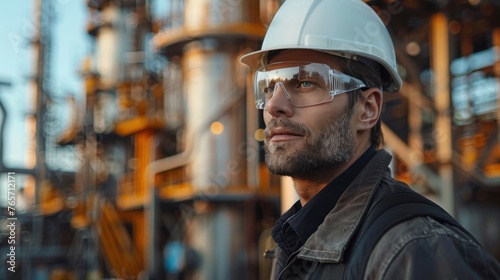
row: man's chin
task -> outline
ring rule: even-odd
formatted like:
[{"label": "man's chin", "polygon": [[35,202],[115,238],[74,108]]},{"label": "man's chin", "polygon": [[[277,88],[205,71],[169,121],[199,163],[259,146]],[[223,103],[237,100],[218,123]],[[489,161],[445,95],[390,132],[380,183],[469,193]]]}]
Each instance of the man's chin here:
[{"label": "man's chin", "polygon": [[296,174],[295,172],[291,172],[288,170],[280,168],[277,168],[273,166],[267,165],[268,169],[272,174],[282,176],[292,176]]},{"label": "man's chin", "polygon": [[302,171],[301,169],[303,168],[298,162],[296,158],[289,157],[289,156],[273,154],[271,157],[266,157],[265,161],[268,168],[271,173],[278,175],[286,176],[290,176]]}]

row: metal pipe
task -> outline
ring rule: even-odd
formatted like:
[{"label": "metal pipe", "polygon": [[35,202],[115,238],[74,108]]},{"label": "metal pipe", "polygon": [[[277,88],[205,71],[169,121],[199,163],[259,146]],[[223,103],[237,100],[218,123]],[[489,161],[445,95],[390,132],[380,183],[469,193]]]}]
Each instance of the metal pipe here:
[{"label": "metal pipe", "polygon": [[448,19],[444,13],[438,13],[431,17],[431,31],[430,38],[432,58],[431,56],[431,63],[434,75],[434,95],[435,107],[437,114],[434,133],[435,133],[436,151],[438,160],[440,164],[439,169],[439,174],[441,178],[441,186],[440,199],[444,207],[451,215],[455,215],[455,209],[453,179],[452,156],[452,136],[450,112],[450,91],[449,84],[450,80],[449,71],[449,46]]}]

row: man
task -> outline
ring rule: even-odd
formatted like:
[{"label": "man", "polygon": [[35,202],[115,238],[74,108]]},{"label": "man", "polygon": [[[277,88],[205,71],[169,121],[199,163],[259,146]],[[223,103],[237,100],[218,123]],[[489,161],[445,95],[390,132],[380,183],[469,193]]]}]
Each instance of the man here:
[{"label": "man", "polygon": [[373,10],[360,0],[287,0],[275,16],[264,39],[262,50],[243,56],[241,60],[255,70],[255,95],[257,108],[262,109],[266,125],[265,136],[266,164],[273,173],[291,177],[300,200],[277,221],[272,234],[277,244],[272,279],[500,279],[500,266],[472,237],[441,209],[434,205],[430,211],[421,204],[432,205],[405,185],[391,178],[388,166],[392,157],[381,148],[382,142],[380,119],[384,91],[397,92],[402,83],[397,71],[393,44],[385,27]]}]

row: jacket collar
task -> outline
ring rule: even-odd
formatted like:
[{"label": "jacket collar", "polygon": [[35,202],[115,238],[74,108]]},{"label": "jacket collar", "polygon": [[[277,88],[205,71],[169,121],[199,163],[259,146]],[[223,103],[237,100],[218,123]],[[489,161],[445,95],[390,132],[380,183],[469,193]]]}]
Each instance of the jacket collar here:
[{"label": "jacket collar", "polygon": [[376,189],[384,175],[391,160],[392,156],[385,150],[379,150],[366,165],[339,199],[336,205],[328,215],[318,229],[306,242],[297,255],[299,258],[322,262],[337,263],[342,261],[346,249],[355,232],[360,225],[374,194]]}]

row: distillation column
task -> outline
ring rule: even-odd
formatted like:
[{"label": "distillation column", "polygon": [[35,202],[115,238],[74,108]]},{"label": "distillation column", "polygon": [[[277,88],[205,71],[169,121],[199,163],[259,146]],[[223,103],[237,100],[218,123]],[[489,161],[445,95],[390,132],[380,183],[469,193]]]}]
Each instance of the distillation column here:
[{"label": "distillation column", "polygon": [[[185,124],[183,128],[183,142],[186,149],[191,149],[191,156],[185,167],[186,176],[193,191],[192,204],[184,205],[184,220],[185,232],[182,242],[196,253],[201,260],[195,269],[191,269],[188,273],[197,279],[256,279],[256,251],[249,249],[249,242],[257,239],[255,235],[255,218],[251,203],[246,203],[253,197],[256,186],[248,183],[256,181],[249,170],[248,154],[258,155],[258,146],[250,143],[253,139],[253,135],[248,135],[249,122],[247,108],[247,69],[239,61],[239,57],[251,49],[257,49],[265,31],[259,17],[259,1],[211,0],[213,1],[193,0],[185,2],[181,27],[169,20],[171,26],[165,26],[162,32],[155,36],[154,41],[168,60],[179,64],[182,74],[182,88],[185,112]],[[253,147],[256,151],[248,151]]]}]

